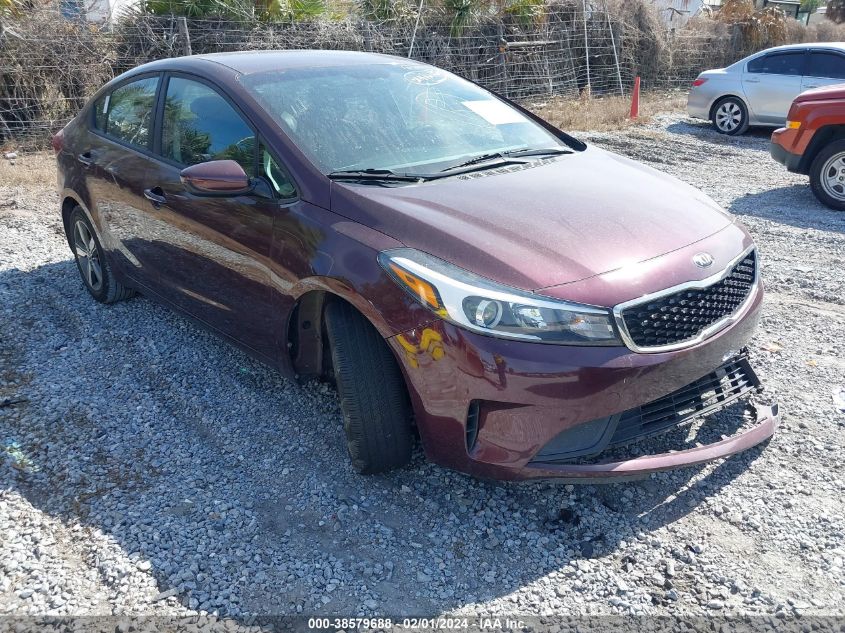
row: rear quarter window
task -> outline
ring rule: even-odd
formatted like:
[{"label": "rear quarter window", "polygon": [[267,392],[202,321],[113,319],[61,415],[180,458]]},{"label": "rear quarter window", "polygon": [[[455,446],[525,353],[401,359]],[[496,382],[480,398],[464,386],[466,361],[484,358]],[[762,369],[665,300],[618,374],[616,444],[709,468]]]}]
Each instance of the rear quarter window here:
[{"label": "rear quarter window", "polygon": [[831,52],[813,51],[810,55],[810,60],[809,69],[806,74],[810,76],[822,78],[845,79],[845,56]]},{"label": "rear quarter window", "polygon": [[111,92],[100,97],[94,104],[94,127],[106,134],[133,146],[148,148],[151,139],[156,92],[158,84],[158,77],[149,77],[122,85]]}]

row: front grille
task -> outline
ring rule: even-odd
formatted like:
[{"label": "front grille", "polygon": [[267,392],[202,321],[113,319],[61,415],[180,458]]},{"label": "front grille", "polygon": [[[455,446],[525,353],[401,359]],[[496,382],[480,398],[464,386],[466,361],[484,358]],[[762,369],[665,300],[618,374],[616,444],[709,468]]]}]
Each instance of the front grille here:
[{"label": "front grille", "polygon": [[662,432],[694,417],[702,416],[715,409],[721,408],[760,385],[759,381],[745,356],[740,356],[707,375],[680,389],[664,397],[623,413],[609,442],[608,447],[619,446],[641,438]]},{"label": "front grille", "polygon": [[658,348],[663,346],[679,344],[696,339],[703,331],[733,314],[747,299],[755,283],[757,263],[755,250],[751,252],[735,265],[726,277],[706,288],[700,289],[693,288],[666,295],[622,310],[621,315],[629,337],[638,348]]}]

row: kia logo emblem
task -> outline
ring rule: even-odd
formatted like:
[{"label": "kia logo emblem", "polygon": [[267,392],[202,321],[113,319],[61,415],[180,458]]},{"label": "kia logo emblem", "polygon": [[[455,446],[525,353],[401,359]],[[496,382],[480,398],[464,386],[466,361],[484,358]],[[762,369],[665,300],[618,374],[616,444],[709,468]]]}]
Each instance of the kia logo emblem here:
[{"label": "kia logo emblem", "polygon": [[714,263],[714,259],[712,255],[706,252],[701,252],[694,255],[692,259],[695,265],[701,268],[706,268],[710,267]]}]

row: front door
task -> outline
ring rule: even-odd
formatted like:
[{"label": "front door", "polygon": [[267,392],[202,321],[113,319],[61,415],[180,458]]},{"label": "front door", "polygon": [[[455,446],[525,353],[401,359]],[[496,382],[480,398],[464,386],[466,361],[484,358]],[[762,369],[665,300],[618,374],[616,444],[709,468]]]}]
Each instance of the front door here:
[{"label": "front door", "polygon": [[750,108],[758,121],[764,124],[781,125],[785,122],[788,111],[794,98],[801,92],[803,71],[805,63],[806,50],[771,53],[749,61],[743,74],[742,85]]},{"label": "front door", "polygon": [[[149,175],[152,215],[159,238],[157,246],[158,291],[167,299],[200,320],[266,357],[277,357],[276,334],[283,324],[274,306],[269,262],[273,240],[273,225],[283,198],[259,172],[257,135],[230,103],[209,84],[180,76],[170,76],[167,81],[158,160],[153,161]],[[204,195],[188,189],[180,180],[180,172],[187,166],[220,159],[235,159],[258,184],[252,192],[241,195]]]}]

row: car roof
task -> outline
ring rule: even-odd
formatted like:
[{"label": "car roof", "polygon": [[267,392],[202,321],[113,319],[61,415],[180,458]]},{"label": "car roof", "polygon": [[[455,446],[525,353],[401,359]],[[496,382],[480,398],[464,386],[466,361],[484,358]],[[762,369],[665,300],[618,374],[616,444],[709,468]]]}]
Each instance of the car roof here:
[{"label": "car roof", "polygon": [[170,68],[182,70],[201,69],[209,70],[209,62],[222,66],[238,74],[246,75],[276,70],[299,68],[310,68],[401,63],[415,65],[425,65],[409,59],[374,53],[351,51],[323,50],[256,50],[205,54],[159,60],[133,69],[133,73],[149,70],[162,70]]},{"label": "car roof", "polygon": [[805,42],[807,43],[791,44],[774,47],[760,51],[754,55],[756,55],[778,51],[785,51],[798,49],[817,48],[827,48],[832,49],[845,50],[845,42]]}]

